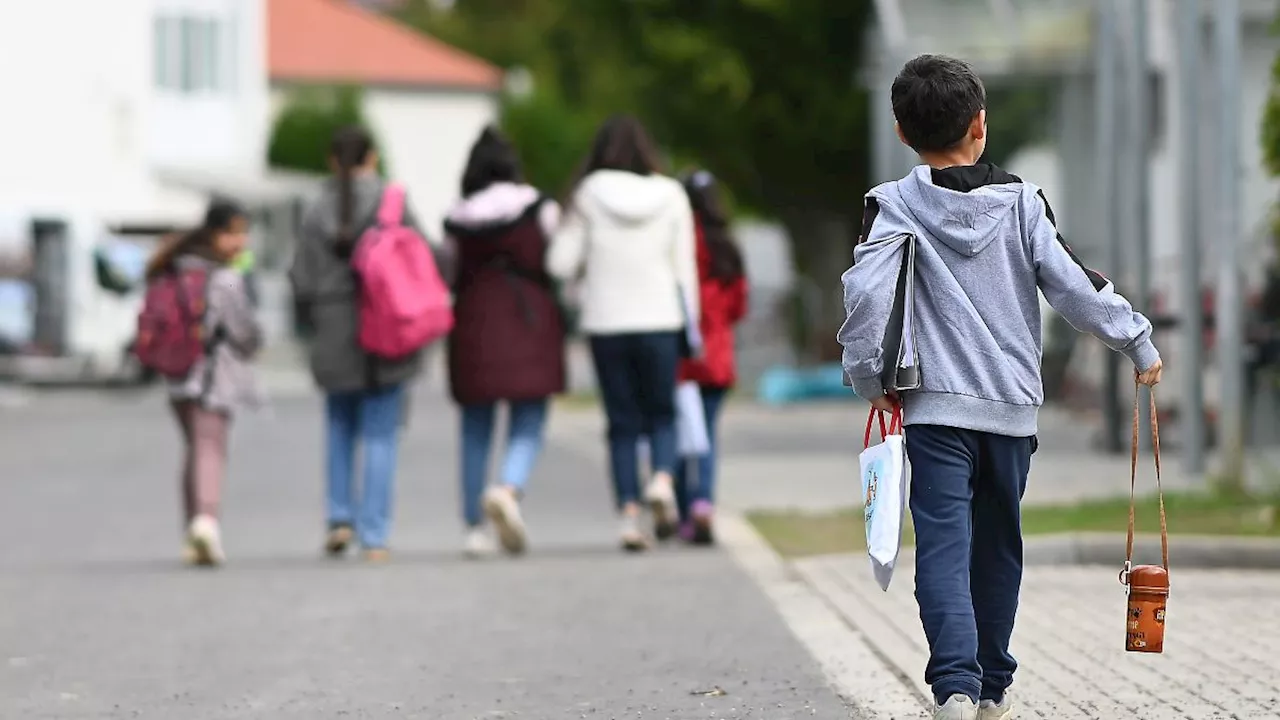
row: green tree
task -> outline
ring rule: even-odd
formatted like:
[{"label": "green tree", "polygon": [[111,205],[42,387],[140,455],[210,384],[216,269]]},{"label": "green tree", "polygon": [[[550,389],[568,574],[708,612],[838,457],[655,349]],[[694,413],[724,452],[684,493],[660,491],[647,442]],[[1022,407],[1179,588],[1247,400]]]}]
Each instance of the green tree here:
[{"label": "green tree", "polygon": [[[417,0],[404,17],[439,38],[476,53],[506,68],[525,67],[535,76],[534,96],[523,101],[507,100],[503,124],[522,149],[531,176],[557,190],[575,166],[595,124],[610,112],[632,111],[644,118],[672,157],[705,166],[719,176],[740,207],[781,220],[790,233],[797,270],[809,281],[804,296],[822,300],[805,308],[812,330],[806,333],[821,357],[835,357],[834,330],[843,319],[839,276],[849,263],[870,176],[869,98],[860,78],[874,3],[867,0],[459,0],[450,11],[436,10],[428,0]],[[1043,126],[1029,120],[1048,105],[1043,89],[1013,87],[992,89],[992,129],[1001,139],[991,144],[990,158],[1000,162]]]},{"label": "green tree", "polygon": [[[1272,176],[1280,176],[1280,54],[1278,54],[1272,67],[1270,91],[1263,113],[1260,136],[1265,165]],[[1273,240],[1280,246],[1280,212],[1274,212],[1273,217]],[[1280,32],[1280,18],[1279,16],[1272,30]]]},{"label": "green tree", "polygon": [[441,40],[464,49],[510,71],[528,73],[533,82],[528,95],[502,95],[501,126],[519,148],[529,181],[546,191],[556,193],[565,190],[597,126],[611,111],[638,110],[626,66],[609,32],[601,32],[575,11],[574,0],[461,0],[446,10],[430,0],[412,0],[398,13],[401,20]]},{"label": "green tree", "polygon": [[362,110],[363,93],[356,87],[317,87],[294,89],[274,125],[268,147],[268,163],[271,167],[304,172],[325,173],[329,171],[327,153],[330,139],[337,129],[350,125],[366,126]]}]

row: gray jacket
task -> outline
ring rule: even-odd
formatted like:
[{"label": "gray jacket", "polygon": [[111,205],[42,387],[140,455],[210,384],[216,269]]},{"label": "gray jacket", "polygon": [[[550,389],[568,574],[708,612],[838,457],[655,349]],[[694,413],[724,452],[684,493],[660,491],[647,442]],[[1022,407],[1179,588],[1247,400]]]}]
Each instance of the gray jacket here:
[{"label": "gray jacket", "polygon": [[169,383],[170,398],[177,400],[199,400],[208,409],[229,413],[239,408],[260,405],[262,394],[250,362],[262,345],[262,333],[246,289],[243,275],[237,270],[192,255],[177,259],[178,268],[202,268],[208,271],[205,329],[209,337],[215,338],[210,353],[198,361],[186,379]]},{"label": "gray jacket", "polygon": [[[310,365],[316,383],[327,392],[347,392],[391,386],[411,380],[422,368],[422,352],[393,362],[364,353],[358,343],[358,299],[356,279],[349,260],[340,256],[337,251],[339,200],[337,180],[331,179],[325,183],[319,196],[308,205],[304,212],[295,255],[289,276],[293,288],[295,305],[313,331],[309,344]],[[357,236],[374,223],[385,185],[378,176],[361,176],[354,179],[354,223]],[[442,272],[448,272],[450,262],[444,250],[433,246],[433,253]],[[422,230],[406,205],[404,224]]]},{"label": "gray jacket", "polygon": [[882,396],[883,344],[906,236],[917,238],[914,336],[920,360],[922,386],[903,395],[904,423],[941,425],[1013,436],[1034,436],[1043,395],[1040,366],[1042,349],[1039,292],[1074,328],[1092,334],[1145,371],[1160,358],[1150,339],[1153,326],[1103,276],[1084,267],[1060,237],[1042,191],[991,164],[934,170],[922,165],[902,180],[879,185],[869,193],[863,240],[856,249],[854,266],[842,276],[847,319],[837,335],[843,347],[843,367],[858,394],[868,400]]}]

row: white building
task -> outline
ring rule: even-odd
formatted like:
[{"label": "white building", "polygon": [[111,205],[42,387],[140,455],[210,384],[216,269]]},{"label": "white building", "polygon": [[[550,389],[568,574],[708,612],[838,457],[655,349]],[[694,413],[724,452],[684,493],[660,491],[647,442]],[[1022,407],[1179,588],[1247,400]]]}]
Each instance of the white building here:
[{"label": "white building", "polygon": [[[468,147],[483,125],[495,119],[500,70],[344,0],[71,0],[62,2],[0,2],[0,45],[9,61],[0,66],[0,94],[7,102],[0,124],[0,266],[15,274],[1,303],[0,316],[0,340],[23,347],[33,342],[45,353],[78,358],[93,356],[99,368],[117,362],[131,337],[138,296],[108,293],[95,275],[96,252],[112,227],[188,227],[198,222],[211,193],[229,193],[254,209],[261,220],[259,239],[288,235],[291,205],[314,186],[315,180],[268,170],[265,153],[274,114],[288,88],[300,84],[351,83],[366,86],[366,113],[381,141],[391,172],[406,184],[422,220],[435,228],[454,195]],[[287,329],[287,290],[280,274],[287,248],[271,242],[264,249],[264,316],[274,337]],[[66,239],[39,245],[57,250],[33,252],[32,221],[38,217],[66,223]],[[26,337],[2,337],[17,327]],[[35,271],[25,270],[31,256],[37,257]]]},{"label": "white building", "polygon": [[89,213],[107,220],[140,220],[191,223],[205,202],[201,194],[165,181],[164,173],[198,169],[221,175],[251,177],[261,173],[266,122],[265,29],[261,0],[81,0],[73,3],[0,3],[0,43],[10,61],[0,66],[0,90],[9,106],[0,122],[0,136],[8,139],[5,162],[0,164],[0,207],[9,212]]}]

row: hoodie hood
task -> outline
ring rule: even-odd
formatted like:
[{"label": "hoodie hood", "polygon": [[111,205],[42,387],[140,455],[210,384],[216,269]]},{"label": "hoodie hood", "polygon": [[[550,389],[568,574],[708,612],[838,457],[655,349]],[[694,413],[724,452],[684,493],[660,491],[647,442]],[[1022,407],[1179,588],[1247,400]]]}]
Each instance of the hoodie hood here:
[{"label": "hoodie hood", "polygon": [[590,174],[584,181],[577,194],[577,203],[597,205],[622,224],[642,224],[663,213],[685,193],[677,181],[659,174],[643,175],[617,170],[599,170]]},{"label": "hoodie hood", "polygon": [[896,184],[906,207],[917,222],[938,241],[960,254],[970,256],[979,254],[1000,235],[1009,215],[1015,213],[1023,190],[1021,180],[993,165],[985,164],[936,170],[921,165]]},{"label": "hoodie hood", "polygon": [[522,218],[532,207],[543,199],[541,193],[533,187],[521,184],[503,182],[494,184],[459,201],[448,213],[445,220],[446,230],[474,231],[506,226]]},{"label": "hoodie hood", "polygon": [[[352,183],[353,198],[352,229],[358,233],[363,228],[372,224],[383,195],[384,181],[376,175],[361,175],[353,178]],[[323,183],[320,197],[315,207],[319,210],[314,218],[323,237],[328,238],[330,242],[337,242],[339,235],[339,221],[340,195],[339,184],[336,178],[330,178]]]}]

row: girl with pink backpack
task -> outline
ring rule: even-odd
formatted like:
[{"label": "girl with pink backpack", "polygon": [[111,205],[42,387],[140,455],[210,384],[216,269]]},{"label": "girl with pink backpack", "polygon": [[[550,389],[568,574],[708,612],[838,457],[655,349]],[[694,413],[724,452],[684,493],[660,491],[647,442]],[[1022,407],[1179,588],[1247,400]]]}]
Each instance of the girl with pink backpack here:
[{"label": "girl with pink backpack", "polygon": [[[429,246],[400,189],[383,181],[378,172],[378,156],[368,132],[353,126],[336,132],[330,146],[330,164],[335,172],[304,212],[297,249],[290,272],[298,324],[306,330],[312,374],[325,394],[327,518],[326,553],[340,557],[357,541],[370,561],[387,560],[400,430],[406,409],[407,385],[420,372],[424,347],[447,332],[453,321],[441,269],[448,264],[443,249]],[[363,476],[361,498],[354,497],[356,446],[362,446]]]}]

